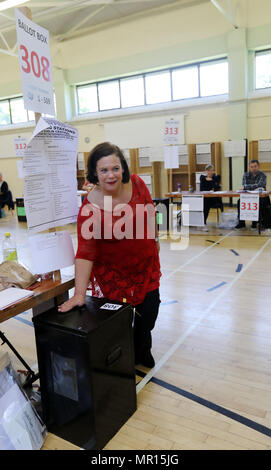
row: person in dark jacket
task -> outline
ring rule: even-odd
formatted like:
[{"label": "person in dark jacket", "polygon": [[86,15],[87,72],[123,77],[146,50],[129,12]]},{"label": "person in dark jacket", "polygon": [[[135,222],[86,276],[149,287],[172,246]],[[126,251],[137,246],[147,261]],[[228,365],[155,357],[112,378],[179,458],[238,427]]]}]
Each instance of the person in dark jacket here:
[{"label": "person in dark jacket", "polygon": [[[221,178],[220,175],[216,175],[214,169],[213,165],[210,164],[205,167],[206,175],[201,175],[200,180],[200,191],[218,191],[221,189],[220,182]],[[215,198],[211,197],[206,198],[205,196],[204,201],[204,222],[205,226],[203,228],[204,231],[208,231],[206,224],[210,209],[211,208],[220,208],[223,212],[223,207],[222,198]]]},{"label": "person in dark jacket", "polygon": [[14,209],[14,205],[11,192],[9,189],[7,182],[3,180],[3,176],[1,172],[0,175],[0,208],[2,208],[7,204],[9,209]]}]

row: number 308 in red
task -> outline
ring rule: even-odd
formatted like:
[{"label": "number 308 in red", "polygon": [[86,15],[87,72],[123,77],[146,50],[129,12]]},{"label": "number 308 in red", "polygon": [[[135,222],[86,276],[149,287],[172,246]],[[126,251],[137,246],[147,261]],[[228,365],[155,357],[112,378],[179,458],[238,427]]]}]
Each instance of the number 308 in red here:
[{"label": "number 308 in red", "polygon": [[29,59],[29,53],[27,48],[23,45],[21,45],[19,49],[23,51],[22,60],[24,63],[23,67],[22,65],[22,70],[26,73],[30,73],[32,69],[34,75],[38,78],[42,75],[43,79],[46,81],[50,81],[50,75],[49,68],[50,64],[48,59],[42,55],[41,60],[38,55],[35,51],[31,51],[30,58],[30,62]]}]

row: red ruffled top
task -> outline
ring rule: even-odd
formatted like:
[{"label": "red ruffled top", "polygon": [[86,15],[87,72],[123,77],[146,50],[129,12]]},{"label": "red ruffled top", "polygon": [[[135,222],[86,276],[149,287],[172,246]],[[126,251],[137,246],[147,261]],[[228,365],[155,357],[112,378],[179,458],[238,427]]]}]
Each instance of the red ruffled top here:
[{"label": "red ruffled top", "polygon": [[90,286],[93,296],[102,297],[120,301],[124,299],[133,305],[138,305],[143,302],[147,293],[158,288],[161,275],[158,250],[155,240],[155,211],[152,199],[148,189],[143,180],[138,175],[132,174],[131,178],[132,184],[132,196],[130,202],[124,205],[125,209],[111,212],[107,210],[100,209],[85,198],[79,212],[77,224],[78,240],[78,247],[76,258],[93,261],[93,267],[90,280]]}]

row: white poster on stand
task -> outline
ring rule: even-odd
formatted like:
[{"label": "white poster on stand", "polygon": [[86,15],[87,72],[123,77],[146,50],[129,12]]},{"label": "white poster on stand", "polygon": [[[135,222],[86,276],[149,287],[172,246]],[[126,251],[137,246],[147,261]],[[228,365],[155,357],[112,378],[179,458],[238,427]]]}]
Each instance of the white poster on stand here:
[{"label": "white poster on stand", "polygon": [[42,231],[51,228],[68,224],[76,221],[78,211],[77,192],[76,164],[78,144],[78,130],[68,125],[54,119],[48,118],[40,118],[36,128],[30,140],[24,153],[23,166],[24,176],[24,201],[29,231],[36,232]]},{"label": "white poster on stand", "polygon": [[179,168],[179,161],[178,146],[165,146],[164,149],[164,163],[165,169],[170,169]]},{"label": "white poster on stand", "polygon": [[225,141],[224,144],[224,156],[229,158],[230,157],[245,157],[246,155],[246,141],[247,140],[243,139],[241,140],[237,140]]},{"label": "white poster on stand", "polygon": [[242,193],[240,197],[240,220],[245,220],[258,221],[259,219],[259,194],[257,193],[254,194],[250,193]]},{"label": "white poster on stand", "polygon": [[52,66],[50,54],[49,31],[38,25],[33,22],[25,16],[17,9],[15,9],[16,29],[17,33],[18,49],[22,86],[24,105],[26,109],[31,110],[35,112],[47,114],[54,116],[55,112],[53,87],[52,76]]},{"label": "white poster on stand", "polygon": [[48,233],[36,235],[29,238],[29,240],[34,266],[34,272],[41,274],[45,273],[73,265],[74,263],[74,251],[71,236],[68,231],[62,231],[60,232]]}]

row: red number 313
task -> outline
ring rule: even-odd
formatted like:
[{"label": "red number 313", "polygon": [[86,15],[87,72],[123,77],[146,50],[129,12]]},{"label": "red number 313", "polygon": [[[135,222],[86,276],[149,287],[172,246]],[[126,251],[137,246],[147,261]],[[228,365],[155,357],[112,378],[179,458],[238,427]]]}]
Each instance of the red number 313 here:
[{"label": "red number 313", "polygon": [[32,51],[29,58],[29,53],[27,48],[23,45],[21,45],[19,50],[23,51],[22,60],[25,64],[21,67],[23,71],[28,74],[32,71],[34,75],[38,78],[42,75],[43,79],[46,81],[50,81],[50,74],[49,70],[50,64],[49,60],[45,57],[43,55],[40,59],[38,55],[35,51]]}]

